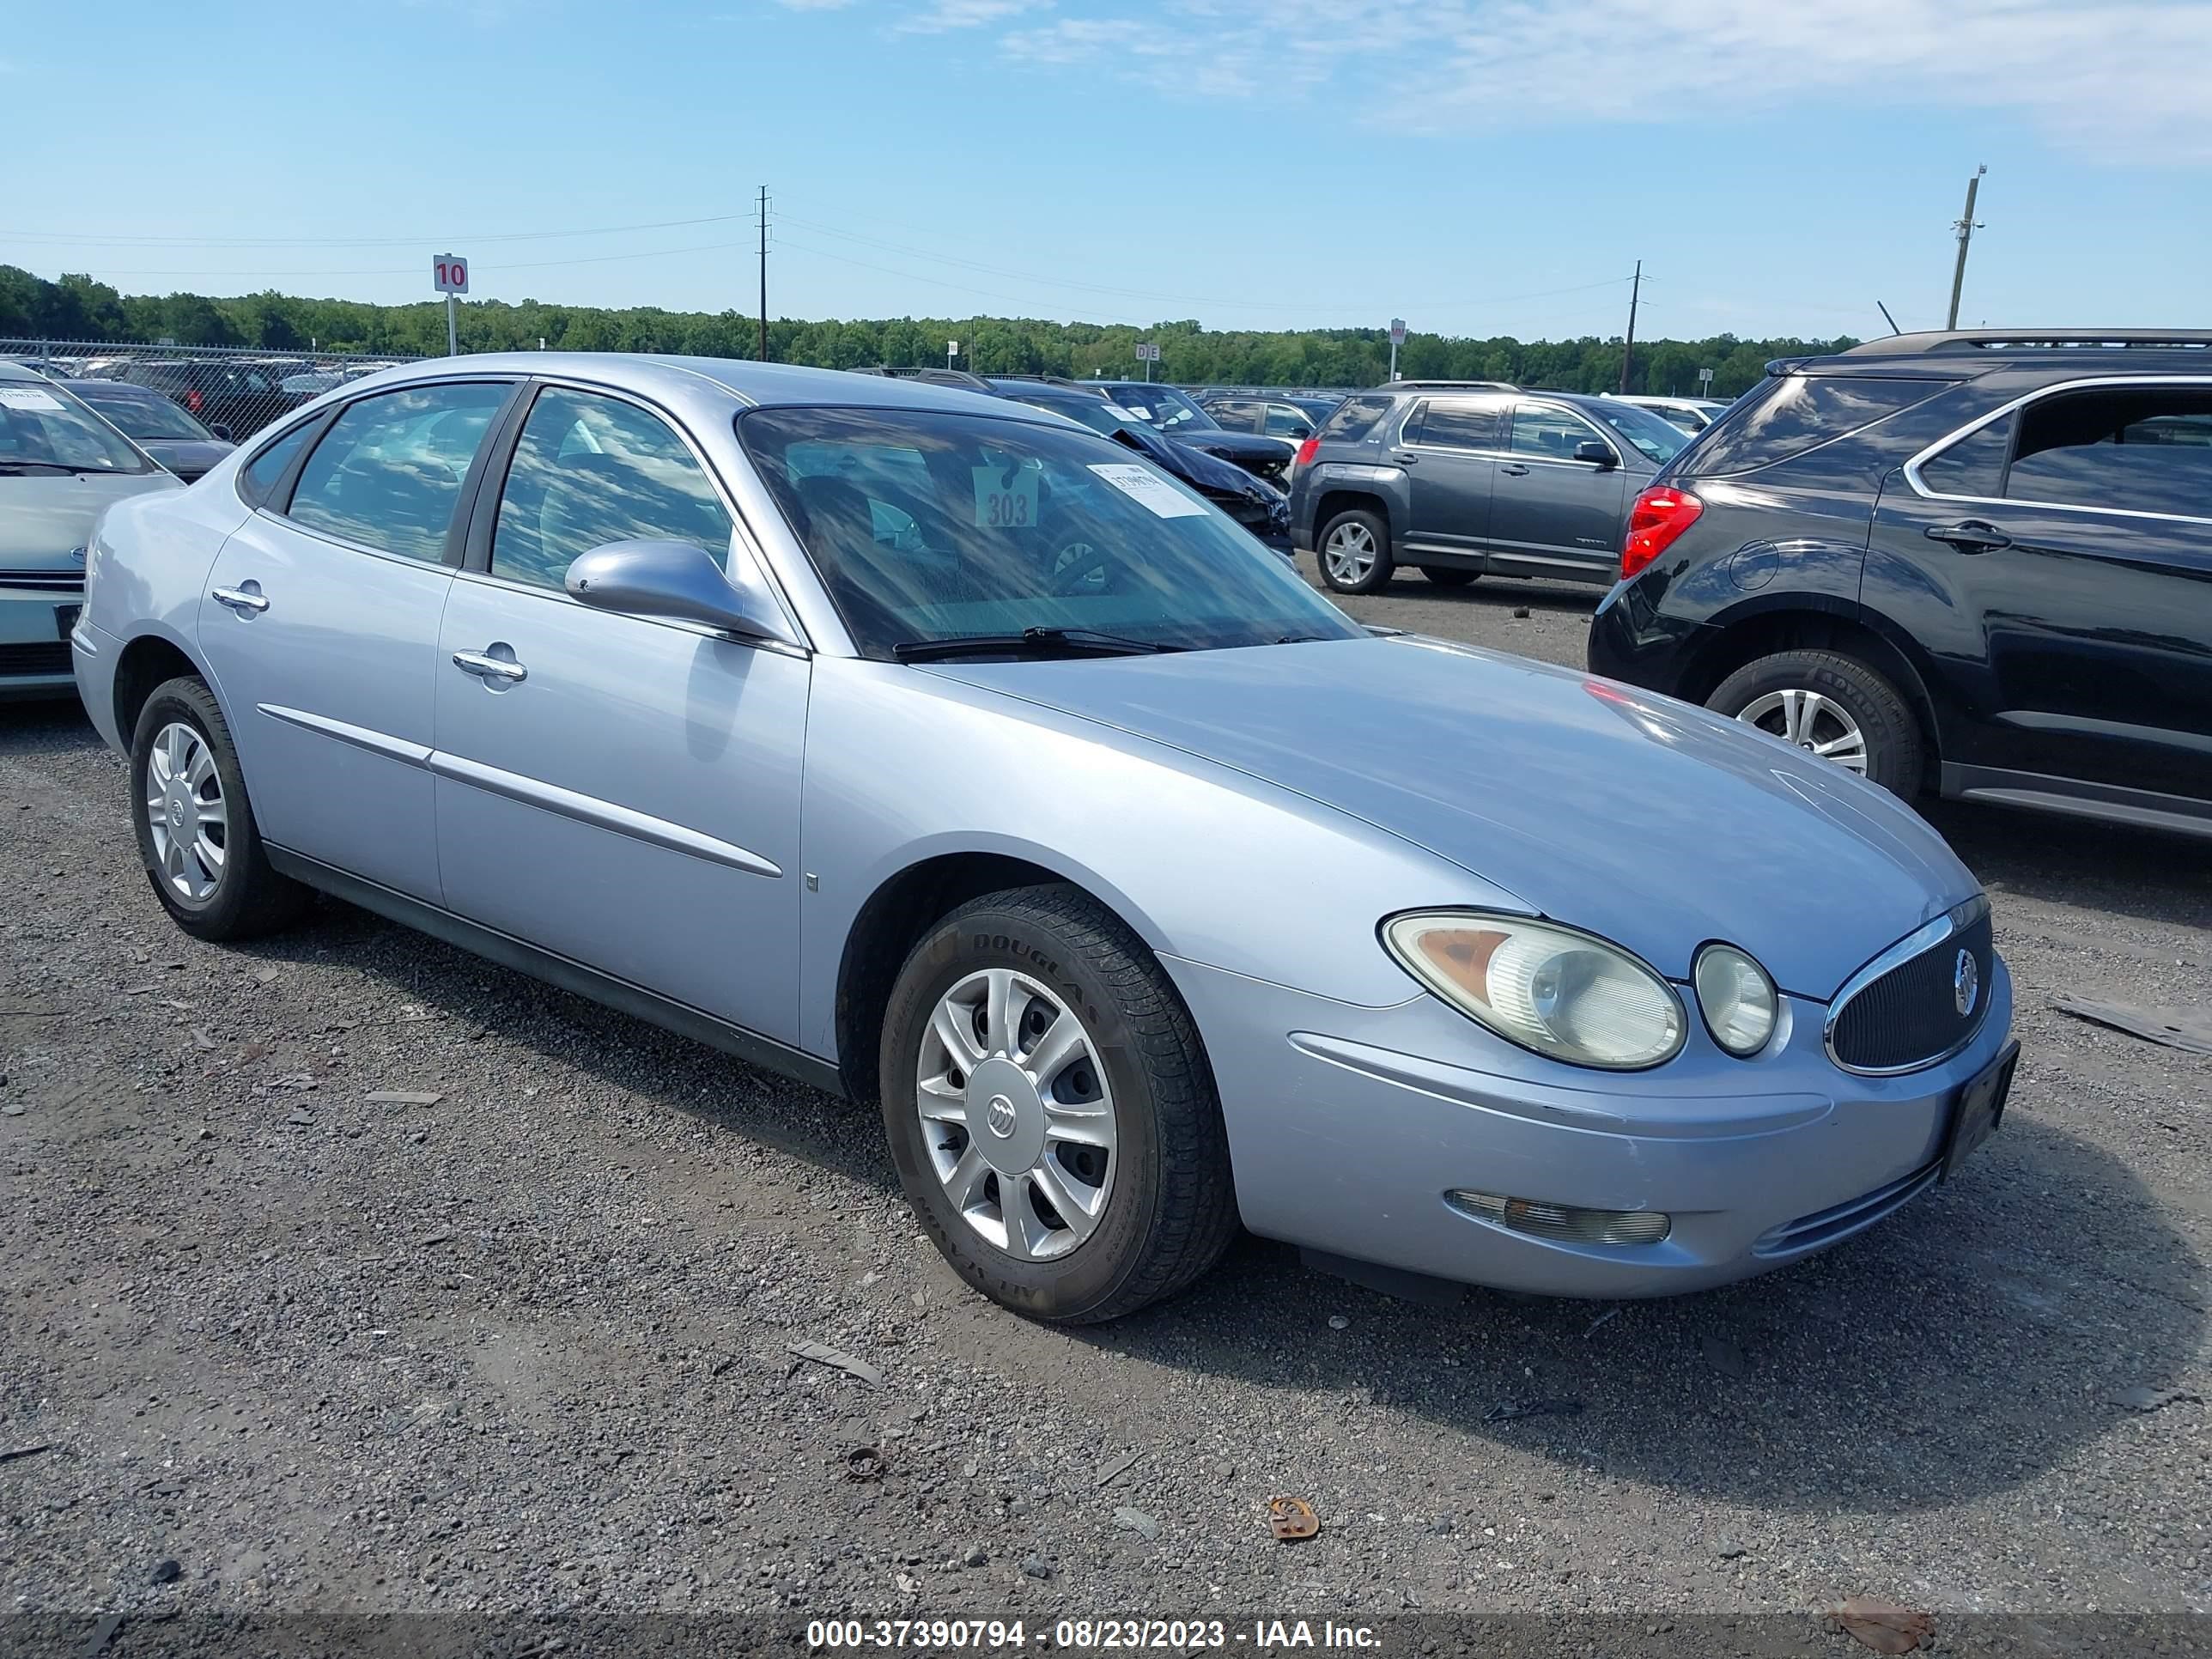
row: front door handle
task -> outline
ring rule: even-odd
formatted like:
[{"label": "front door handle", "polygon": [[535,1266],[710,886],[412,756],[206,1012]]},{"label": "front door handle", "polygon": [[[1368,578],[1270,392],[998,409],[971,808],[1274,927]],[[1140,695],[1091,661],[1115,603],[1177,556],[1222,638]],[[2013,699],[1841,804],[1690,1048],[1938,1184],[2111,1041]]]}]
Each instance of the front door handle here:
[{"label": "front door handle", "polygon": [[481,653],[462,651],[453,653],[452,662],[462,671],[483,680],[495,680],[509,684],[523,682],[526,678],[526,669],[520,662]]},{"label": "front door handle", "polygon": [[1509,476],[1526,476],[1530,470],[1527,465],[1515,463],[1507,463],[1500,465],[1499,471]]},{"label": "front door handle", "polygon": [[239,588],[219,587],[211,591],[211,597],[217,602],[243,617],[260,614],[269,608],[270,601],[258,592],[258,583],[250,582]]},{"label": "front door handle", "polygon": [[1963,552],[1976,553],[2003,549],[2012,545],[2012,538],[1985,521],[1968,520],[1949,526],[1929,526],[1925,532],[1927,538],[1946,543]]}]

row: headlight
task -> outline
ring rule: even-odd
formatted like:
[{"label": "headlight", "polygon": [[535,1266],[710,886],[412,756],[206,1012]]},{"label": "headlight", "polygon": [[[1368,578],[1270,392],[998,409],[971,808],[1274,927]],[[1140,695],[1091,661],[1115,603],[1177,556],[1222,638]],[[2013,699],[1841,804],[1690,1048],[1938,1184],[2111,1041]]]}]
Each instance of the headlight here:
[{"label": "headlight", "polygon": [[1692,976],[1698,1004],[1711,1034],[1722,1048],[1738,1057],[1750,1057],[1765,1047],[1776,1028],[1779,999],[1771,979],[1755,960],[1739,949],[1722,943],[1706,945],[1697,957]]},{"label": "headlight", "polygon": [[1686,1020],[1674,989],[1641,962],[1601,939],[1549,923],[1466,913],[1402,915],[1386,924],[1382,937],[1399,963],[1435,994],[1505,1039],[1550,1057],[1577,1065],[1624,1070],[1652,1066],[1673,1056],[1682,1044]]}]

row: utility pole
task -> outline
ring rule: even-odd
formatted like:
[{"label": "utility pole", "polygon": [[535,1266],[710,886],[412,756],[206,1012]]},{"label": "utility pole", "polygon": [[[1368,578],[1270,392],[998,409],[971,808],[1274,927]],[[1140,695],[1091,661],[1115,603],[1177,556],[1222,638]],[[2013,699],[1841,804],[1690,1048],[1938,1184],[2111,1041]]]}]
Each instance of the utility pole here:
[{"label": "utility pole", "polygon": [[1979,228],[1973,220],[1979,179],[1988,172],[1984,163],[1969,180],[1964,215],[1954,225],[1959,246],[1946,330],[1955,330],[1971,236],[1973,229]]},{"label": "utility pole", "polygon": [[1635,323],[1640,292],[1641,263],[1639,258],[1636,264],[1632,289],[1632,301],[1625,344],[1624,359],[1619,390],[1624,395],[1630,391],[1635,335]]},{"label": "utility pole", "polygon": [[767,278],[767,245],[769,199],[766,187],[763,184],[759,189],[759,269],[760,272],[758,360],[764,363],[769,356]]}]

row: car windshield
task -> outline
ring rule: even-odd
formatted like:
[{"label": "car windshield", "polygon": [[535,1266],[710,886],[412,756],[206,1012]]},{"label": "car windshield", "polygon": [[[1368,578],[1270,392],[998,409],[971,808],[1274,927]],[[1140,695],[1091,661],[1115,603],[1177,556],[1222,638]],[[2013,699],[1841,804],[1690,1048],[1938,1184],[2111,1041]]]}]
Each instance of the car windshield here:
[{"label": "car windshield", "polygon": [[86,383],[73,388],[86,404],[133,440],[170,440],[207,441],[213,435],[167,397],[112,392]]},{"label": "car windshield", "polygon": [[1158,429],[1170,434],[1193,431],[1221,429],[1214,420],[1182,392],[1169,386],[1127,386],[1121,393],[1122,405]]},{"label": "car windshield", "polygon": [[1653,463],[1662,465],[1674,458],[1689,441],[1689,434],[1647,410],[1633,404],[1620,404],[1592,409],[1602,422],[1621,435]]},{"label": "car windshield", "polygon": [[1108,437],[1132,425],[1131,421],[1103,398],[1079,395],[1062,398],[1023,392],[1012,394],[1012,400],[1074,420]]},{"label": "car windshield", "polygon": [[917,409],[782,408],[751,410],[738,417],[738,434],[821,576],[862,654],[881,660],[949,640],[1020,637],[1028,629],[1109,635],[1137,649],[1224,648],[1298,640],[1358,638],[1362,631],[1224,515],[1121,446],[1082,432],[1020,420]]},{"label": "car windshield", "polygon": [[154,470],[149,461],[114,429],[56,383],[0,379],[0,474],[54,471],[142,473]]}]

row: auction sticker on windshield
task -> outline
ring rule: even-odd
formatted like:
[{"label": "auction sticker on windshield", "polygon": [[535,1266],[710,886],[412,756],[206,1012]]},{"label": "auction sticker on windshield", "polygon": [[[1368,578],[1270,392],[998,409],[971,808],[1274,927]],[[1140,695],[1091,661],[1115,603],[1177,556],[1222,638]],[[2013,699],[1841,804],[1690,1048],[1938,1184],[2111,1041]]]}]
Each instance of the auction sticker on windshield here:
[{"label": "auction sticker on windshield", "polygon": [[64,404],[50,393],[36,387],[0,387],[0,407],[46,411],[62,411]]},{"label": "auction sticker on windshield", "polygon": [[971,468],[975,495],[975,523],[980,527],[1001,528],[1028,527],[1037,522],[1039,469],[1029,464],[1018,464],[1015,466],[993,465]]},{"label": "auction sticker on windshield", "polygon": [[1204,515],[1207,509],[1203,503],[1183,495],[1142,465],[1125,464],[1093,464],[1089,467],[1091,471],[1163,519]]}]

